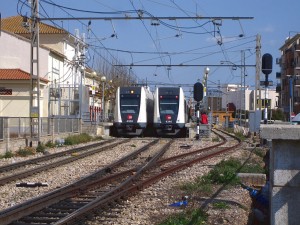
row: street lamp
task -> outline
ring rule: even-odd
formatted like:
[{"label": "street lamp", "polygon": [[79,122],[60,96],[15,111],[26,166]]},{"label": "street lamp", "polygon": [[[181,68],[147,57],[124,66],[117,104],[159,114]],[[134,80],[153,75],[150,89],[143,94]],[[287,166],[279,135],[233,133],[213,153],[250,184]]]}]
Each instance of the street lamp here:
[{"label": "street lamp", "polygon": [[105,117],[105,110],[104,95],[104,91],[106,79],[106,77],[104,76],[101,77],[102,87],[102,120],[104,123]]}]

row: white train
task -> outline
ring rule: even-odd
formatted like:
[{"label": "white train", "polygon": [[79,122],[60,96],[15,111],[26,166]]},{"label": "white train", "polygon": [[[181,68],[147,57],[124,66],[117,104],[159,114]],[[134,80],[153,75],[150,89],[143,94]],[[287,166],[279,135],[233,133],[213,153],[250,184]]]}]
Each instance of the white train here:
[{"label": "white train", "polygon": [[116,136],[138,136],[143,135],[144,131],[149,127],[153,126],[153,94],[148,87],[118,87],[116,94],[114,116],[114,121],[113,125]]},{"label": "white train", "polygon": [[154,114],[153,125],[156,132],[158,136],[172,135],[176,135],[185,136],[186,134],[186,129],[185,125],[188,120],[187,107],[186,103],[183,89],[180,87],[157,87],[154,96]]}]

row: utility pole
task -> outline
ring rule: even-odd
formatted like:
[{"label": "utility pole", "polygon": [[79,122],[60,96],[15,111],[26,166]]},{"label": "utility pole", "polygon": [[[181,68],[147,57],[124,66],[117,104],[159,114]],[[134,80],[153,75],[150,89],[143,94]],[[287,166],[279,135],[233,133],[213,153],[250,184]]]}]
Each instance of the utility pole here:
[{"label": "utility pole", "polygon": [[29,145],[32,146],[32,141],[37,141],[40,145],[40,136],[41,124],[40,119],[41,121],[40,114],[40,87],[39,64],[39,28],[38,7],[39,5],[38,0],[32,0],[31,7],[31,24],[30,28],[31,36],[31,48],[30,71],[30,82],[31,86],[30,93],[30,136],[31,139]]},{"label": "utility pole", "polygon": [[[255,112],[259,106],[259,110],[261,110],[261,94],[260,81],[261,63],[261,36],[258,34],[257,33],[256,40],[256,74],[255,85],[254,108]],[[259,99],[259,105],[257,108],[257,99]],[[257,93],[258,92],[260,93]]]}]

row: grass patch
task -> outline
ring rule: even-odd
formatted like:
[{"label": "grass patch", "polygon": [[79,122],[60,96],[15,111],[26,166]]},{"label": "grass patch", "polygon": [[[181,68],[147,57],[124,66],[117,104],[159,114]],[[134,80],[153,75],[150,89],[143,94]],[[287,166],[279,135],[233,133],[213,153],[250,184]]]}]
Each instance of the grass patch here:
[{"label": "grass patch", "polygon": [[86,143],[92,140],[92,137],[89,135],[85,133],[77,135],[71,135],[66,138],[65,137],[64,144],[67,145],[73,145],[82,143]]},{"label": "grass patch", "polygon": [[0,159],[7,158],[5,159],[10,158],[11,158],[15,155],[10,151],[6,151],[4,154],[0,155]]},{"label": "grass patch", "polygon": [[46,146],[42,143],[38,144],[38,145],[36,149],[36,152],[44,153],[46,150]]},{"label": "grass patch", "polygon": [[201,193],[206,195],[212,193],[214,184],[227,184],[234,185],[239,184],[240,180],[239,179],[236,175],[238,171],[241,167],[242,166],[240,161],[232,158],[228,160],[223,160],[219,163],[206,175],[196,178],[195,181],[185,183],[185,184],[180,185],[180,189],[184,191],[189,195],[193,195],[197,193]]},{"label": "grass patch", "polygon": [[242,141],[244,141],[246,138],[243,134],[242,132],[238,132],[234,134],[236,135],[235,136],[241,140]]},{"label": "grass patch", "polygon": [[203,210],[199,209],[191,209],[193,210],[188,210],[184,212],[177,214],[171,216],[159,224],[160,225],[180,225],[199,224],[205,224],[207,220],[208,216],[207,215]]},{"label": "grass patch", "polygon": [[266,151],[264,149],[260,148],[255,148],[253,152],[253,153],[262,158],[265,157],[266,153]]},{"label": "grass patch", "polygon": [[250,163],[252,164],[247,164],[242,167],[240,171],[240,173],[266,173],[265,169],[260,166],[262,165],[256,164]]},{"label": "grass patch", "polygon": [[18,152],[17,150],[16,152],[16,156],[25,157],[30,155],[34,155],[36,153],[36,149],[32,147],[27,147],[23,148],[19,148]]},{"label": "grass patch", "polygon": [[49,140],[49,142],[48,140],[45,144],[45,146],[49,148],[53,148],[56,147],[56,144]]},{"label": "grass patch", "polygon": [[239,182],[239,178],[236,175],[237,171],[241,168],[241,163],[239,160],[231,158],[231,159],[225,161],[224,159],[213,168],[206,177],[207,180],[214,184],[230,184],[234,185],[238,183]]},{"label": "grass patch", "polygon": [[219,201],[221,202],[215,202],[212,204],[214,209],[228,209],[229,207],[229,205],[225,202]]},{"label": "grass patch", "polygon": [[218,137],[214,137],[212,140],[212,142],[219,142],[220,140],[220,138]]}]

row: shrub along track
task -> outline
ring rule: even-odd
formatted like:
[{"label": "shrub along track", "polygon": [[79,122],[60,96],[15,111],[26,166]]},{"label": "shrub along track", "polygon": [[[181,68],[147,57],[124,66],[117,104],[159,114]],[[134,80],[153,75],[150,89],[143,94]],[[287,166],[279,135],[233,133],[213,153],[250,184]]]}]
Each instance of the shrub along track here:
[{"label": "shrub along track", "polygon": [[160,159],[171,144],[171,141],[166,144],[156,153],[147,159],[145,163],[123,171],[104,176],[108,172],[112,173],[115,169],[117,164],[124,164],[124,160],[115,163],[106,167],[94,174],[76,183],[52,192],[40,197],[0,212],[0,219],[5,224],[32,224],[36,223],[43,224],[67,224],[82,223],[82,220],[86,220],[85,216],[92,216],[94,212],[101,210],[119,200],[134,194],[166,176],[200,161],[210,158],[237,147],[241,144],[239,140],[230,146],[224,147],[228,139],[233,139],[219,134],[223,140],[223,142],[213,146],[165,159]]}]

